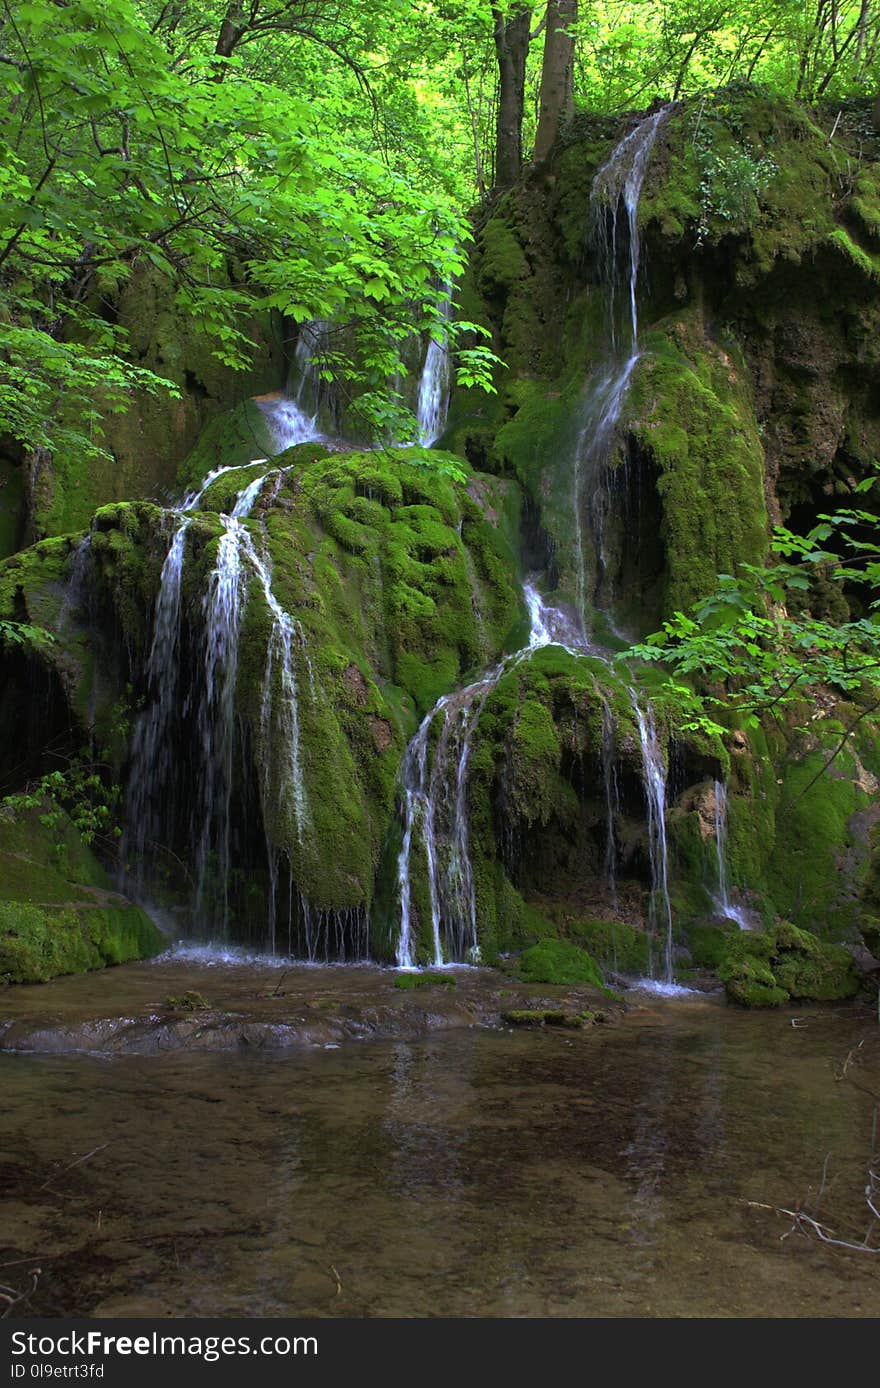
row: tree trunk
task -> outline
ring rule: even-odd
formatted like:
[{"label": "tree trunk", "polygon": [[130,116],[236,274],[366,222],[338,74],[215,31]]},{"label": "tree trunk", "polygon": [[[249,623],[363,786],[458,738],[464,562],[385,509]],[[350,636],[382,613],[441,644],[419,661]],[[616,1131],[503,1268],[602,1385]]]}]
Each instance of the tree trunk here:
[{"label": "tree trunk", "polygon": [[522,158],[522,125],[524,109],[525,75],[530,36],[531,7],[521,5],[507,18],[498,10],[493,10],[495,47],[499,72],[499,96],[496,120],[495,189],[500,190],[508,188],[516,182],[520,173]]},{"label": "tree trunk", "polygon": [[558,135],[562,121],[570,112],[572,103],[574,39],[571,29],[577,19],[577,0],[548,0],[546,29],[541,82],[539,119],[533,159],[537,163],[546,159]]},{"label": "tree trunk", "polygon": [[[240,0],[233,0],[227,7],[215,47],[215,59],[225,60],[230,57],[246,29],[246,25]],[[225,61],[215,62],[214,81],[222,82],[226,68]]]}]

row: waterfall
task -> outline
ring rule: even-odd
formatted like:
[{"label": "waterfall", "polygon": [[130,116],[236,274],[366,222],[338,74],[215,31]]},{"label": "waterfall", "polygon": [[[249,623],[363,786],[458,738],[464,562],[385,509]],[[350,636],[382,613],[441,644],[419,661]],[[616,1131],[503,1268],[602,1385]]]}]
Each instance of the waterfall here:
[{"label": "waterfall", "polygon": [[714,818],[717,872],[717,893],[713,898],[714,904],[719,915],[736,923],[741,930],[748,930],[750,925],[745,912],[730,902],[726,860],[727,822],[728,809],[726,785],[715,779],[714,786]]},{"label": "waterfall", "polygon": [[325,348],[329,324],[318,320],[301,326],[296,345],[288,390],[280,399],[260,400],[259,405],[266,419],[276,452],[282,452],[301,443],[320,440],[322,436],[318,423],[321,399],[321,384],[318,364],[316,359]]},{"label": "waterfall", "polygon": [[[596,174],[591,192],[591,208],[594,230],[594,239],[599,255],[601,272],[608,287],[613,350],[617,351],[615,313],[615,298],[618,285],[623,282],[627,295],[629,341],[625,351],[627,357],[637,352],[638,325],[637,310],[637,287],[640,259],[640,243],[637,221],[639,199],[655,141],[660,129],[673,110],[673,105],[667,105],[640,121],[629,134],[620,141],[609,158]],[[619,237],[621,203],[625,217],[626,240]]]},{"label": "waterfall", "polygon": [[[668,858],[665,817],[666,785],[666,769],[657,735],[653,712],[649,702],[645,711],[641,708],[635,690],[630,688],[631,703],[638,723],[643,763],[643,779],[647,809],[649,853],[652,889],[649,906],[649,930],[652,941],[658,935],[658,925],[664,928],[664,977],[667,984],[673,984],[672,956],[673,952],[672,925],[672,913],[668,887]],[[658,896],[663,908],[662,921],[658,919]]]},{"label": "waterfall", "polygon": [[[416,414],[418,426],[417,442],[426,447],[431,447],[441,435],[445,427],[448,410],[450,389],[450,361],[445,326],[451,314],[451,286],[446,286],[440,305],[441,321],[433,331],[428,343],[424,364],[420,378]],[[434,337],[433,332],[437,332],[440,337]]]},{"label": "waterfall", "polygon": [[62,603],[58,617],[58,626],[63,628],[69,625],[75,618],[77,613],[82,613],[89,605],[89,573],[92,561],[92,535],[89,531],[76,547],[73,557]]},{"label": "waterfall", "polygon": [[[397,877],[400,920],[396,957],[399,968],[415,967],[411,871],[413,839],[418,831],[425,852],[431,912],[432,943],[435,966],[449,959],[479,960],[475,882],[471,857],[467,802],[468,770],[474,736],[485,701],[504,673],[544,646],[557,643],[576,653],[566,640],[580,640],[573,624],[562,612],[546,605],[533,585],[527,582],[522,589],[531,620],[528,644],[493,667],[484,677],[452,694],[442,696],[421,723],[406,752],[402,770],[402,802],[403,840],[397,863]],[[429,767],[429,746],[435,720],[442,720]]]},{"label": "waterfall", "polygon": [[416,826],[420,825],[427,863],[431,911],[434,964],[439,966],[444,962],[440,935],[440,920],[434,807],[430,797],[431,788],[427,771],[427,745],[434,716],[446,705],[442,698],[423,720],[418,731],[408,746],[403,763],[404,825],[403,843],[398,859],[398,891],[401,913],[401,921],[396,955],[398,967],[414,968],[414,942],[412,928],[412,896],[410,868],[412,840]]},{"label": "waterfall", "polygon": [[250,515],[256,502],[269,478],[278,476],[282,470],[276,468],[258,476],[244,489],[238,495],[231,514],[234,519],[244,519]]},{"label": "waterfall", "polygon": [[309,416],[296,400],[285,397],[274,401],[260,401],[259,405],[265,416],[268,424],[276,452],[280,453],[299,444],[320,439],[321,435],[317,428],[317,415]]},{"label": "waterfall", "polygon": [[602,767],[606,809],[606,841],[604,865],[611,895],[612,905],[615,911],[618,907],[617,884],[617,851],[615,831],[615,815],[619,808],[619,798],[615,764],[616,744],[616,723],[608,699],[602,696]]},{"label": "waterfall", "polygon": [[131,749],[131,768],[128,780],[125,813],[126,830],[122,846],[123,864],[133,852],[136,863],[133,879],[140,893],[143,889],[146,851],[159,840],[172,783],[173,760],[171,730],[178,711],[181,598],[181,588],[186,534],[192,520],[188,517],[176,528],[162,568],[146,672],[148,689],[154,693],[153,701],[135,723]]},{"label": "waterfall", "polygon": [[[300,623],[282,608],[272,589],[269,556],[259,556],[249,532],[243,531],[240,537],[241,548],[258,579],[272,619],[272,627],[268,641],[261,700],[260,729],[264,770],[262,787],[264,821],[272,803],[272,772],[277,771],[278,783],[275,801],[282,813],[289,811],[293,817],[298,841],[302,843],[304,830],[308,820],[308,800],[302,765],[299,701],[294,651],[300,651],[309,671],[310,685],[312,673],[305,633]],[[280,770],[269,755],[269,746],[281,748]],[[280,698],[275,695],[276,672]]]},{"label": "waterfall", "polygon": [[215,923],[205,921],[205,899],[210,871],[220,883],[220,907],[212,900],[212,911],[220,910],[224,937],[228,931],[229,907],[230,832],[235,740],[235,697],[240,626],[247,597],[247,582],[242,563],[242,539],[246,533],[241,519],[223,515],[224,531],[219,540],[215,566],[211,573],[202,603],[204,618],[204,691],[197,714],[201,773],[200,791],[194,803],[193,833],[197,843],[195,913],[201,924]]},{"label": "waterfall", "polygon": [[[637,217],[640,194],[657,134],[673,108],[667,106],[643,120],[621,141],[594,178],[590,202],[592,234],[601,275],[607,292],[610,345],[610,354],[587,395],[576,449],[572,499],[575,513],[575,560],[579,611],[586,625],[589,602],[586,562],[586,531],[591,539],[596,566],[593,600],[600,606],[610,601],[612,576],[607,544],[607,521],[611,505],[613,473],[610,464],[613,442],[632,375],[639,358],[637,300],[640,248]],[[617,291],[622,278],[628,287],[625,341],[619,342],[616,305]]]},{"label": "waterfall", "polygon": [[[221,476],[237,467],[212,469],[199,487],[188,494],[175,515],[177,522],[162,568],[146,674],[152,701],[136,721],[131,746],[131,766],[128,782],[123,860],[134,859],[134,867],[127,875],[143,892],[145,861],[175,817],[173,730],[180,718],[195,717],[197,755],[190,821],[195,863],[193,914],[202,927],[228,932],[231,815],[236,743],[235,701],[240,633],[251,572],[259,581],[272,619],[263,682],[260,731],[263,739],[278,737],[283,756],[264,777],[261,793],[266,817],[270,775],[276,775],[281,806],[291,810],[300,840],[308,811],[301,761],[298,695],[293,652],[305,648],[302,627],[281,608],[272,590],[268,561],[259,555],[245,523],[268,479],[282,475],[280,468],[262,473],[238,493],[230,515],[221,516],[223,529],[200,608],[202,631],[201,674],[181,709],[181,594],[187,535],[195,512],[209,487]],[[276,906],[273,891],[269,927],[274,935]],[[270,862],[270,879],[277,880],[277,863]],[[306,652],[305,658],[311,686],[313,674]],[[262,458],[245,466],[251,468],[267,462]]]}]

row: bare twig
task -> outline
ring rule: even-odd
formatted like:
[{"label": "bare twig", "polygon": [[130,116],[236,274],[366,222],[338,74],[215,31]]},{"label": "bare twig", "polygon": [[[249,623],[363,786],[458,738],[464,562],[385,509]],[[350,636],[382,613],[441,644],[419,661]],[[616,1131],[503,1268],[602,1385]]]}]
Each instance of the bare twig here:
[{"label": "bare twig", "polygon": [[[67,1165],[59,1172],[55,1175],[62,1175],[87,1161],[92,1157],[107,1148],[111,1143],[105,1142]],[[51,1176],[38,1190],[43,1190],[48,1189],[50,1181],[54,1180],[56,1176]]]},{"label": "bare twig", "polygon": [[36,1290],[42,1269],[36,1268],[30,1271],[31,1286],[23,1291],[0,1284],[0,1303],[5,1303],[4,1309],[0,1313],[0,1319],[8,1318],[14,1307],[30,1300]]}]

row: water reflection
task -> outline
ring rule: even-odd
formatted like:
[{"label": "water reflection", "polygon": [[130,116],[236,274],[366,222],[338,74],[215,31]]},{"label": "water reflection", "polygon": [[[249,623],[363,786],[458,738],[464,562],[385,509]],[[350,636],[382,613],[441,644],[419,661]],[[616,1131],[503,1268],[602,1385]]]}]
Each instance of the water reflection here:
[{"label": "water reflection", "polygon": [[[784,1016],[742,1017],[715,1006],[652,1004],[625,1027],[583,1034],[458,1032],[419,1043],[373,1043],[271,1058],[267,1055],[138,1057],[102,1062],[80,1058],[0,1057],[0,1152],[8,1215],[0,1233],[0,1262],[39,1253],[44,1270],[34,1315],[595,1316],[872,1315],[880,1280],[871,1261],[793,1239],[780,1243],[781,1226],[759,1206],[793,1203],[817,1182],[826,1151],[834,1152],[834,1214],[859,1218],[858,1174],[870,1141],[871,1099],[835,1080],[834,1057],[847,1054],[860,1025],[823,1014],[795,1031]],[[69,1164],[103,1143],[107,1147],[74,1168]]]}]

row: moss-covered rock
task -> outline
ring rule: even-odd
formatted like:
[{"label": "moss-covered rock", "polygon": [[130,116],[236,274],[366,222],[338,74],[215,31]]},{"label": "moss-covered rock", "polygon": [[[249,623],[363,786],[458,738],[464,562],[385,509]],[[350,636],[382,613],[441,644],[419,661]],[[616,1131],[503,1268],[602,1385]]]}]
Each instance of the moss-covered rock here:
[{"label": "moss-covered rock", "polygon": [[519,974],[528,982],[562,985],[569,984],[588,983],[598,987],[605,986],[599,967],[587,951],[568,941],[560,940],[546,940],[522,952],[519,961]]},{"label": "moss-covered rock", "polygon": [[41,808],[18,810],[0,804],[0,983],[44,982],[60,974],[76,973],[155,955],[165,946],[164,938],[141,909],[112,891],[106,875],[63,811],[47,800]]},{"label": "moss-covered rock", "polygon": [[393,986],[398,990],[409,991],[427,988],[441,987],[445,988],[456,986],[456,980],[448,974],[424,971],[399,973],[395,978]]},{"label": "moss-covered rock", "polygon": [[717,971],[731,1000],[746,1006],[777,1006],[789,1001],[830,1001],[851,998],[859,989],[859,979],[851,956],[845,948],[822,941],[812,934],[783,921],[772,931],[759,933],[743,932],[727,937],[724,957]]}]

